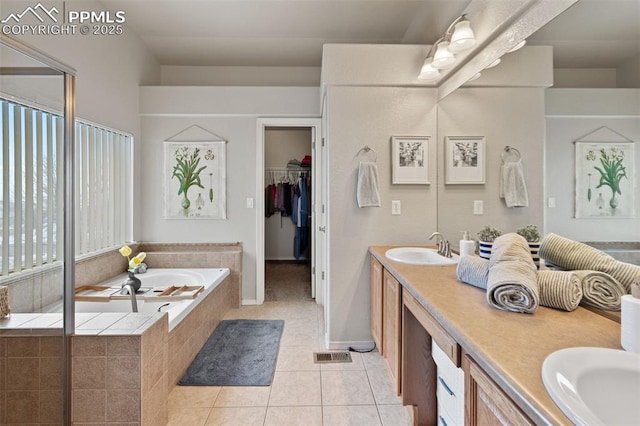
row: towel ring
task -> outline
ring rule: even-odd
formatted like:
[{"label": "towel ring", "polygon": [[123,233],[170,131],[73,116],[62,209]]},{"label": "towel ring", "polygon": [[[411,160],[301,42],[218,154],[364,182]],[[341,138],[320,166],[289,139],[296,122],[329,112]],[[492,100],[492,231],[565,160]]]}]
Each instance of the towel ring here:
[{"label": "towel ring", "polygon": [[[516,148],[509,146],[505,146],[501,156],[503,162],[517,162],[521,160],[521,155],[520,151]],[[506,156],[511,155],[515,156],[515,159],[512,159],[508,160]]]},{"label": "towel ring", "polygon": [[[367,156],[367,157],[370,161],[375,162],[377,161],[377,155],[375,151],[367,145],[364,146],[364,147],[359,150],[356,154],[356,158],[363,154],[363,156]],[[369,157],[371,154],[374,158]]]}]

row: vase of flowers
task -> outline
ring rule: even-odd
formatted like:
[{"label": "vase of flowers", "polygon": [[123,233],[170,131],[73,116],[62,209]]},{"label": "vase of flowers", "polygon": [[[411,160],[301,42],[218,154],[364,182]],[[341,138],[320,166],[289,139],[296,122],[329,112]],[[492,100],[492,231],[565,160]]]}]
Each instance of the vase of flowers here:
[{"label": "vase of flowers", "polygon": [[528,243],[533,261],[537,268],[539,269],[540,259],[538,252],[540,247],[540,235],[538,230],[535,225],[529,224],[516,230],[516,233],[522,236]]},{"label": "vase of flowers", "polygon": [[491,255],[493,243],[495,239],[502,235],[501,231],[495,228],[490,225],[486,225],[485,227],[478,232],[478,248],[479,256],[485,259],[489,259]]},{"label": "vase of flowers", "polygon": [[127,267],[128,277],[126,281],[122,284],[123,288],[126,285],[131,285],[134,291],[138,291],[141,287],[141,283],[140,279],[135,276],[135,272],[138,267],[142,264],[142,262],[146,257],[146,252],[140,252],[135,256],[131,258],[132,251],[129,246],[125,245],[120,248],[119,251],[122,256],[127,258]]}]

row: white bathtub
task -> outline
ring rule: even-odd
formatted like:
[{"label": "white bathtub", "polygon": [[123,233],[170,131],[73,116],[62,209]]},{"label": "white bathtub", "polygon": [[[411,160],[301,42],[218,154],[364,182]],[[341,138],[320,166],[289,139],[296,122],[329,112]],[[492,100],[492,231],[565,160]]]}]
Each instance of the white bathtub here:
[{"label": "white bathtub", "polygon": [[[186,285],[191,286],[204,286],[203,290],[193,299],[170,301],[148,301],[138,298],[137,303],[139,313],[145,313],[168,312],[169,331],[176,325],[230,274],[230,270],[226,268],[213,268],[173,269],[153,268],[142,274],[135,274],[141,281],[141,289],[148,288]],[[131,312],[132,308],[130,299],[124,300],[113,300],[106,302],[82,301],[76,301],[75,308],[76,313],[89,312]],[[111,279],[96,285],[119,287],[127,278],[127,274],[123,273]],[[147,291],[147,295],[152,293]]]}]

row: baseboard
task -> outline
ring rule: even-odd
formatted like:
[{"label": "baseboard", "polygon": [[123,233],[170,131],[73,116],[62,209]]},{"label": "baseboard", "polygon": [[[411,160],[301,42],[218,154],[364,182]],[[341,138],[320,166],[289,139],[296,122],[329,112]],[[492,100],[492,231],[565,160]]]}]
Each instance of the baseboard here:
[{"label": "baseboard", "polygon": [[348,350],[351,348],[358,350],[371,350],[375,345],[373,341],[328,341],[325,343],[328,350]]},{"label": "baseboard", "polygon": [[241,304],[244,306],[249,305],[258,305],[258,303],[256,299],[243,299]]}]

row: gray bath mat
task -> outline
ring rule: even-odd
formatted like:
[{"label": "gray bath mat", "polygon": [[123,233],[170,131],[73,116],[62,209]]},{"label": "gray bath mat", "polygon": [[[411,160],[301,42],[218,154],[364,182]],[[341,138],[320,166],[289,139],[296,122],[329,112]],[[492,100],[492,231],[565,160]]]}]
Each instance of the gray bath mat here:
[{"label": "gray bath mat", "polygon": [[205,386],[270,386],[275,368],[280,340],[284,325],[284,320],[225,320],[220,323],[198,354],[179,383],[180,385]]}]

